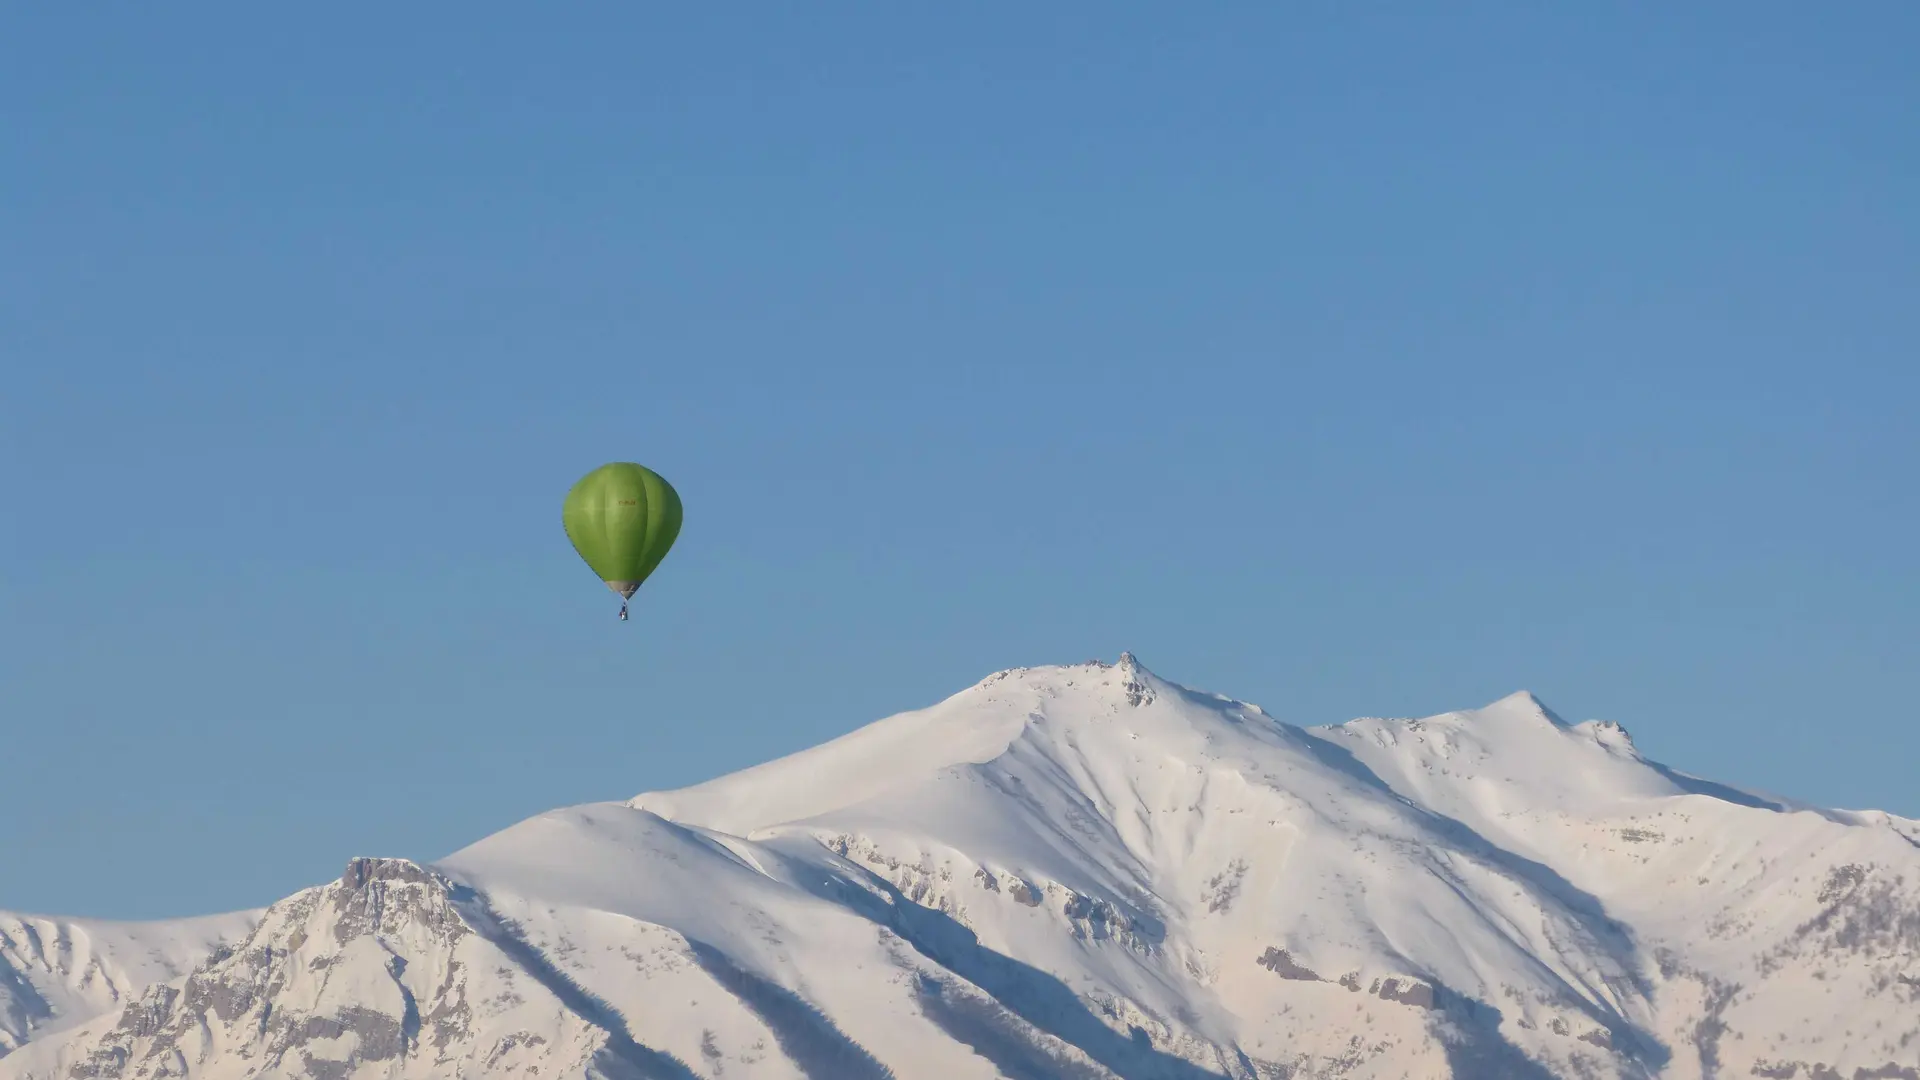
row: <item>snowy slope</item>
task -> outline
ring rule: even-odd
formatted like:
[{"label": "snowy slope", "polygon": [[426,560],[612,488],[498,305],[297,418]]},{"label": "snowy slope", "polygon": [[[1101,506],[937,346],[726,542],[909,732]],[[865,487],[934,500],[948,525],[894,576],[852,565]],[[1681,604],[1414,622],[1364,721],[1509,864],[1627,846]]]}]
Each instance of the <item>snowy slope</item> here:
[{"label": "snowy slope", "polygon": [[260,913],[244,912],[206,918],[138,923],[55,918],[0,912],[0,1057],[32,1039],[114,1009],[147,985],[181,976],[206,959],[220,943],[246,935]]},{"label": "snowy slope", "polygon": [[0,1058],[0,1077],[373,1077],[536,1076],[846,1078],[1701,1077],[1920,1077],[1920,825],[1885,814],[1799,809],[1678,774],[1642,758],[1616,725],[1565,725],[1526,694],[1471,712],[1305,730],[1278,723],[1250,705],[1177,687],[1124,656],[1120,663],[1005,671],[931,708],[889,718],[816,748],[692,788],[544,813],[431,865],[357,859],[340,879],[275,904],[246,938],[119,1008]]},{"label": "snowy slope", "polygon": [[1516,695],[1484,709],[1414,721],[1361,720],[1312,733],[1350,752],[1397,793],[1546,868],[1628,926],[1660,989],[1661,1021],[1655,1034],[1677,1050],[1671,1074],[1816,1075],[1822,1065],[1850,1077],[1855,1070],[1920,1065],[1920,833],[1913,822],[1888,815],[1798,808],[1674,772],[1642,757],[1620,725],[1592,721],[1569,727],[1528,695]]}]

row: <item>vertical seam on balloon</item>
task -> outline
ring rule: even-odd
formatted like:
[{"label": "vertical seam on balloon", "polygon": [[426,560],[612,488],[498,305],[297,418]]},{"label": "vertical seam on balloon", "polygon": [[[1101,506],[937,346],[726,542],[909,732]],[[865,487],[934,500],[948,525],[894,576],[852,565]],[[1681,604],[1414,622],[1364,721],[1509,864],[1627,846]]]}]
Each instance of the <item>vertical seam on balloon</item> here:
[{"label": "vertical seam on balloon", "polygon": [[646,575],[650,576],[664,558],[664,551],[660,550],[662,535],[662,525],[666,516],[667,500],[659,496],[664,493],[655,489],[665,487],[665,480],[654,473],[648,472],[645,485],[648,492],[647,523],[646,533],[647,539],[646,557],[644,567]]},{"label": "vertical seam on balloon", "polygon": [[648,573],[652,546],[651,515],[653,504],[650,470],[640,467],[638,482],[640,505],[640,543],[634,568],[635,581],[644,582]]}]

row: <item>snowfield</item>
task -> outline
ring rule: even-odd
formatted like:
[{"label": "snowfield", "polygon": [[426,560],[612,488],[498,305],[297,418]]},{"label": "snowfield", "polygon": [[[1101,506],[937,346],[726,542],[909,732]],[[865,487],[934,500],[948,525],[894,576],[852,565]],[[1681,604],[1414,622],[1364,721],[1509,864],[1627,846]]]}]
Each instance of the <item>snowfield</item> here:
[{"label": "snowfield", "polygon": [[356,859],[341,877],[260,911],[181,923],[111,924],[0,915],[0,1080],[75,1078],[449,1077],[800,1078],[807,1080],[1621,1077],[1920,1080],[1920,823],[1885,814],[1806,808],[1685,775],[1643,758],[1617,724],[1566,724],[1525,693],[1464,713],[1303,729],[1276,722],[1255,706],[1170,684],[1125,655],[1118,663],[1003,671],[929,709],[893,716],[813,749],[692,788],[551,811],[431,864]]}]

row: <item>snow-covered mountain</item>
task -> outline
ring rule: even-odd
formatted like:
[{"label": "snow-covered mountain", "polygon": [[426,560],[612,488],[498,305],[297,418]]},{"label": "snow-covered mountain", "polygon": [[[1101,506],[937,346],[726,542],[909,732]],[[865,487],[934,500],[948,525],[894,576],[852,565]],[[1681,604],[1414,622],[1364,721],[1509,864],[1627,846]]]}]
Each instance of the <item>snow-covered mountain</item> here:
[{"label": "snow-covered mountain", "polygon": [[[813,749],[696,787],[544,813],[431,865],[369,859],[240,923],[243,938],[214,946],[233,922],[168,932],[205,953],[185,976],[119,965],[115,993],[62,999],[67,1027],[20,1025],[0,1078],[284,1077],[937,1078],[1690,1077],[1920,1080],[1920,823],[1887,815],[1801,808],[1687,776],[1643,758],[1616,724],[1564,724],[1529,695],[1423,720],[1365,720],[1310,730],[1278,723],[1254,706],[1178,687],[1124,656],[1119,663],[1003,671],[929,709],[895,716]],[[10,944],[0,986],[86,986],[71,960],[40,961],[32,982]]]},{"label": "snow-covered mountain", "polygon": [[63,1027],[119,1007],[149,985],[185,975],[222,944],[246,937],[260,916],[258,911],[195,919],[140,923],[41,917],[0,911],[0,1056]]}]

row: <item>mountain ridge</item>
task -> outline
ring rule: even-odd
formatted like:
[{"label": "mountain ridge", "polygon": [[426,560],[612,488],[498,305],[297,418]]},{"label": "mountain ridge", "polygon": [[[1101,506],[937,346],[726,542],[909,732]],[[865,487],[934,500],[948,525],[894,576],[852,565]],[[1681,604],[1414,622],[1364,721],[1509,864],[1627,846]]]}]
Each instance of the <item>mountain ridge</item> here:
[{"label": "mountain ridge", "polygon": [[0,1062],[0,1078],[199,1076],[443,1077],[539,1067],[543,1076],[1308,1078],[1317,1076],[1920,1077],[1920,824],[1880,812],[1806,810],[1677,772],[1644,757],[1617,723],[1567,723],[1525,690],[1475,710],[1299,729],[1246,702],[1179,686],[1124,653],[1118,663],[1006,669],[927,708],[886,718],[807,750],[698,785],[542,813],[433,863],[356,859],[338,881],[290,896],[181,973],[38,1032]]}]

